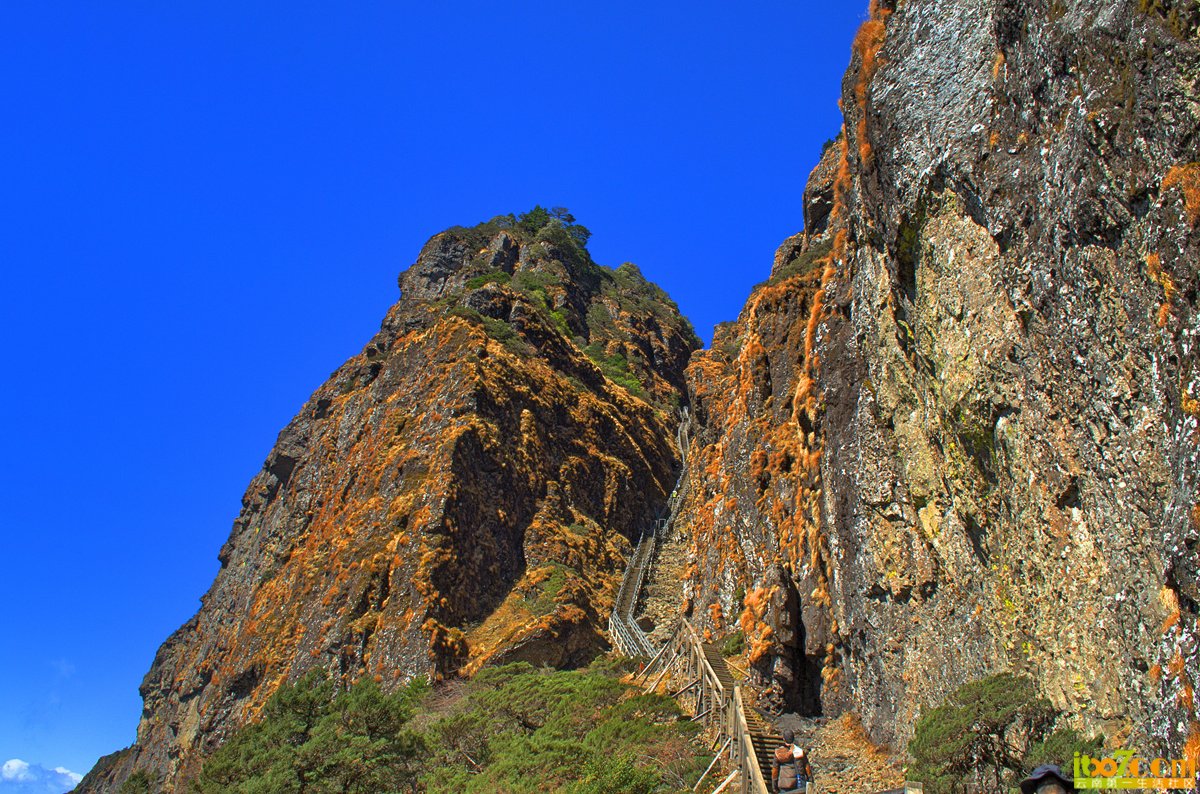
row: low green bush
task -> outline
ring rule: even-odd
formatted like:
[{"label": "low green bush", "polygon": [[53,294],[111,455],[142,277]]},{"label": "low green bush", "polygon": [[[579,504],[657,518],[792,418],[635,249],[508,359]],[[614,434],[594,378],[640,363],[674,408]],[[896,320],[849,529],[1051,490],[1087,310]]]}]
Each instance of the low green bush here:
[{"label": "low green bush", "polygon": [[520,663],[482,670],[474,679],[457,685],[456,695],[427,697],[428,686],[414,683],[388,696],[369,678],[340,693],[323,673],[311,673],[294,684],[282,687],[265,707],[262,719],[245,727],[206,760],[191,790],[199,794],[225,794],[426,791],[435,794],[506,791],[515,794],[560,791],[588,794],[688,790],[706,766],[706,750],[694,742],[701,728],[685,719],[674,699],[642,692],[621,681],[622,666],[602,660],[583,670],[557,671]]},{"label": "low green bush", "polygon": [[478,289],[490,283],[505,284],[510,283],[512,277],[507,271],[497,270],[473,277],[466,282],[466,287],[470,289]]},{"label": "low green bush", "polygon": [[1035,765],[1049,761],[1069,765],[1076,749],[1083,751],[1096,746],[1081,741],[1073,731],[1049,731],[1057,716],[1050,703],[1039,695],[1033,680],[1007,672],[963,684],[940,705],[923,714],[917,722],[908,748],[913,760],[908,777],[923,782],[927,794],[954,794],[971,788],[982,793],[1007,792]]}]

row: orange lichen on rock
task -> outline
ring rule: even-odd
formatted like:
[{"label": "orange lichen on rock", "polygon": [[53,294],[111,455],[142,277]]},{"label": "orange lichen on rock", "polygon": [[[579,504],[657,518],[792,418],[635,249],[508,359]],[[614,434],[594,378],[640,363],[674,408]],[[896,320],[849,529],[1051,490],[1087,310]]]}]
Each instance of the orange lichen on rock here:
[{"label": "orange lichen on rock", "polygon": [[1164,192],[1176,187],[1182,194],[1186,216],[1193,225],[1200,224],[1200,162],[1193,162],[1174,166],[1168,170],[1161,183],[1161,188]]},{"label": "orange lichen on rock", "polygon": [[1147,267],[1147,274],[1163,288],[1164,297],[1156,316],[1156,322],[1159,327],[1165,327],[1169,320],[1171,308],[1171,303],[1177,292],[1173,279],[1162,269],[1160,253],[1152,252],[1143,257]]},{"label": "orange lichen on rock", "polygon": [[713,627],[716,631],[720,631],[722,629],[723,619],[723,614],[721,606],[719,602],[714,602],[708,606],[709,617]]},{"label": "orange lichen on rock", "polygon": [[1177,699],[1179,703],[1180,707],[1190,712],[1194,711],[1195,706],[1193,685],[1189,682],[1185,681],[1181,685],[1177,695]]},{"label": "orange lichen on rock", "polygon": [[1157,281],[1161,274],[1161,257],[1159,253],[1155,252],[1150,252],[1143,258],[1147,266],[1147,271],[1151,278]]},{"label": "orange lichen on rock", "polygon": [[744,600],[744,609],[739,621],[740,627],[746,640],[748,650],[747,659],[752,665],[774,650],[773,629],[763,619],[778,588],[773,586],[768,588],[757,588],[747,593]]},{"label": "orange lichen on rock", "polygon": [[1177,592],[1169,586],[1165,586],[1160,589],[1159,600],[1167,614],[1167,618],[1163,622],[1160,629],[1160,634],[1165,634],[1171,629],[1178,625],[1181,618],[1181,606]]},{"label": "orange lichen on rock", "polygon": [[1200,721],[1193,721],[1190,723],[1188,736],[1184,744],[1183,753],[1184,757],[1194,765],[1200,768]]},{"label": "orange lichen on rock", "polygon": [[[1194,398],[1184,389],[1181,393],[1181,407],[1184,412],[1195,417],[1200,418],[1200,399]],[[1192,515],[1192,522],[1200,529],[1200,505],[1193,508]]]},{"label": "orange lichen on rock", "polygon": [[1181,652],[1177,650],[1167,666],[1167,672],[1174,678],[1179,678],[1183,673],[1185,666],[1185,660]]},{"label": "orange lichen on rock", "polygon": [[872,165],[873,155],[867,132],[867,94],[871,81],[880,65],[879,53],[886,38],[886,27],[885,20],[890,12],[881,8],[877,0],[872,0],[869,17],[860,27],[856,34],[853,44],[853,50],[860,60],[860,67],[854,88],[855,98],[859,115],[857,127],[860,161],[866,169]]}]

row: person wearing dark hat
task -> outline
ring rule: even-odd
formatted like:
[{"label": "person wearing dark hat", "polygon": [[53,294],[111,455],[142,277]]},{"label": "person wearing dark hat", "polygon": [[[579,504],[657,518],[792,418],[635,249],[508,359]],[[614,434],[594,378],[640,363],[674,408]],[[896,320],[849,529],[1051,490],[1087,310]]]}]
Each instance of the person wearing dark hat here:
[{"label": "person wearing dark hat", "polygon": [[1076,791],[1073,780],[1064,776],[1058,766],[1049,764],[1037,767],[1020,785],[1021,794],[1066,794]]},{"label": "person wearing dark hat", "polygon": [[804,794],[798,779],[798,769],[796,760],[793,753],[793,746],[795,739],[793,730],[787,729],[782,732],[783,745],[775,749],[772,757],[771,778],[772,790],[780,794]]}]

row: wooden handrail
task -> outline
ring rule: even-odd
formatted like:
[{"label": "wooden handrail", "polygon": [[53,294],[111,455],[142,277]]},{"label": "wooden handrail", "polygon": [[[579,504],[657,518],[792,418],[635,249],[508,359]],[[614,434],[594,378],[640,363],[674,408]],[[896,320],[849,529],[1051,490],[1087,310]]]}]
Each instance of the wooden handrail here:
[{"label": "wooden handrail", "polygon": [[[681,665],[684,672],[683,680],[689,685],[675,695],[686,695],[688,700],[695,698],[697,719],[705,719],[707,724],[715,724],[718,731],[717,742],[728,743],[733,764],[740,772],[740,787],[742,794],[768,794],[769,790],[762,772],[745,715],[745,708],[740,686],[735,686],[728,691],[705,654],[703,641],[688,620],[681,619],[664,649],[643,672],[649,688],[655,689],[666,674],[677,665]],[[659,664],[663,668],[651,684],[650,677],[654,670]]]},{"label": "wooden handrail", "polygon": [[[694,719],[718,726],[718,740],[728,747],[736,768],[717,790],[724,790],[737,776],[742,794],[769,794],[753,743],[753,736],[748,726],[740,687],[735,685],[728,691],[710,662],[700,635],[686,618],[681,618],[667,643],[657,651],[634,620],[638,599],[653,558],[660,522],[656,521],[649,532],[644,532],[630,558],[608,624],[613,643],[624,655],[653,657],[639,675],[653,691],[676,664],[682,665],[687,685],[674,695],[695,701]],[[663,529],[670,532],[687,470],[685,466],[679,481],[668,502],[667,517]],[[690,416],[685,410],[676,436],[684,457],[689,443]],[[660,664],[662,669],[651,684],[650,677]]]},{"label": "wooden handrail", "polygon": [[733,745],[738,748],[738,765],[742,772],[743,791],[755,794],[769,794],[753,744],[753,739],[746,722],[741,692],[741,688],[735,685],[730,710],[735,726],[736,737]]}]

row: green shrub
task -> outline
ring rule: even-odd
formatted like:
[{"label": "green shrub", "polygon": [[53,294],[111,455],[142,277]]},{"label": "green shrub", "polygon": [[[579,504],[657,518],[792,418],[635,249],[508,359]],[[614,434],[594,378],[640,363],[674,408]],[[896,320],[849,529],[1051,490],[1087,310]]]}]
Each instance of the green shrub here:
[{"label": "green shrub", "polygon": [[705,758],[690,741],[699,731],[698,726],[680,719],[679,707],[671,698],[638,692],[620,681],[621,665],[601,660],[585,670],[569,671],[538,670],[524,662],[481,671],[467,686],[466,694],[450,715],[433,724],[431,732],[437,739],[424,781],[430,793],[506,791],[521,794],[549,791],[602,792],[655,791],[661,783],[655,768],[664,747],[676,748],[674,757],[665,761],[685,770],[693,781],[704,768]]},{"label": "green shrub", "polygon": [[828,256],[832,248],[832,239],[827,239],[811,245],[808,249],[785,264],[776,272],[772,276],[767,283],[774,284],[797,275],[804,275],[813,271],[821,264],[821,260]]},{"label": "green shrub", "polygon": [[564,337],[573,338],[573,333],[568,321],[565,309],[556,309],[550,312],[550,316],[555,326]]},{"label": "green shrub", "polygon": [[739,631],[726,637],[721,646],[721,652],[723,656],[728,657],[736,656],[744,652],[745,646],[745,638],[743,632]]},{"label": "green shrub", "polygon": [[479,311],[468,306],[458,305],[454,305],[449,311],[450,315],[455,316],[477,323],[483,322],[484,318]]},{"label": "green shrub", "polygon": [[639,397],[645,397],[644,386],[638,377],[630,371],[627,359],[621,354],[606,355],[600,344],[594,343],[587,346],[584,350],[585,354],[597,365],[605,377]]},{"label": "green shrub", "polygon": [[586,765],[583,778],[566,787],[565,791],[571,794],[612,794],[617,791],[626,794],[649,794],[659,789],[661,782],[659,775],[652,770],[636,766],[631,758],[626,756],[615,759],[609,758],[600,759],[592,758]]},{"label": "green shrub", "polygon": [[406,727],[425,688],[424,684],[414,684],[389,697],[381,692],[372,678],[365,678],[348,690],[335,695],[333,684],[323,672],[314,671],[293,685],[283,685],[267,703],[262,720],[242,729],[205,761],[192,790],[201,794],[223,794],[264,792],[360,792],[364,794],[414,787],[421,758],[425,751],[425,736]]},{"label": "green shrub", "polygon": [[144,770],[137,770],[118,788],[118,794],[151,794],[153,781],[150,775]]},{"label": "green shrub", "polygon": [[693,743],[701,728],[681,718],[679,706],[670,698],[637,690],[621,681],[622,664],[603,660],[586,669],[571,671],[540,670],[525,662],[485,669],[451,696],[425,697],[427,687],[415,684],[385,696],[369,677],[340,694],[325,675],[313,672],[295,684],[282,687],[268,703],[260,721],[246,726],[206,760],[191,790],[203,794],[246,794],[427,791],[431,794],[502,791],[523,794],[554,790],[580,793],[660,791],[665,774],[674,789],[693,783],[707,763],[703,748]]},{"label": "green shrub", "polygon": [[1072,728],[1059,728],[1042,740],[1033,743],[1026,754],[1023,764],[1024,769],[1030,770],[1044,764],[1054,764],[1065,770],[1072,769],[1075,752],[1093,757],[1102,756],[1103,738],[1098,736],[1086,740]]},{"label": "green shrub", "polygon": [[478,289],[489,283],[508,284],[511,279],[511,274],[505,271],[497,270],[473,277],[466,282],[467,289]]},{"label": "green shrub", "polygon": [[941,705],[923,714],[916,724],[909,751],[914,760],[909,773],[912,779],[922,781],[928,794],[948,794],[964,790],[969,782],[985,792],[1003,792],[1023,776],[1025,751],[1035,742],[1042,741],[1055,715],[1050,703],[1039,696],[1031,679],[1003,673],[968,683],[959,688]]},{"label": "green shrub", "polygon": [[539,616],[549,615],[555,608],[555,598],[565,585],[567,577],[566,568],[560,565],[555,565],[549,576],[543,581],[537,589],[531,592],[533,602],[530,608],[534,615]]}]

